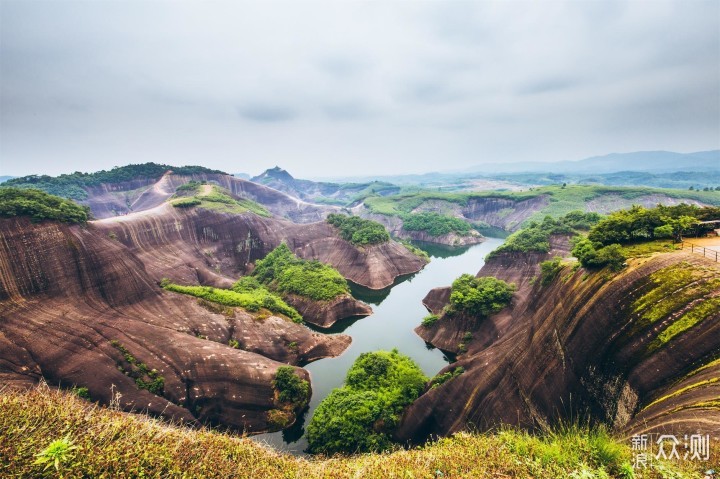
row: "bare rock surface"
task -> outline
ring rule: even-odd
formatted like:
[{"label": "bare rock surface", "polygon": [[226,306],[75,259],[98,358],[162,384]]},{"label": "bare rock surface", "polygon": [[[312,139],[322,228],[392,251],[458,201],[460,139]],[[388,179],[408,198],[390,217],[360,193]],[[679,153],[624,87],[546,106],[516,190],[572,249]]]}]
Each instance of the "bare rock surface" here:
[{"label": "bare rock surface", "polygon": [[[720,433],[720,385],[716,380],[720,372],[720,363],[717,359],[720,333],[720,314],[714,313],[665,344],[658,343],[660,334],[688,308],[664,314],[651,324],[641,323],[633,305],[638,298],[663,286],[652,274],[668,269],[700,271],[701,277],[691,287],[710,287],[706,300],[720,296],[715,280],[720,276],[719,264],[688,252],[678,251],[629,260],[629,266],[618,273],[574,271],[570,263],[551,284],[544,286],[532,279],[537,277],[539,262],[553,255],[525,254],[503,254],[489,260],[480,272],[480,276],[490,275],[518,284],[519,289],[510,305],[498,314],[482,319],[461,315],[440,318],[431,328],[419,327],[416,332],[435,346],[453,351],[466,332],[471,332],[473,337],[464,353],[446,371],[461,365],[466,372],[437,388],[427,390],[406,412],[398,432],[399,440],[421,441],[431,435],[446,435],[468,428],[489,429],[501,423],[536,429],[589,412],[596,419],[608,424],[621,434],[645,433],[695,434],[699,432],[716,436]],[[434,289],[424,301],[432,311],[439,311],[448,298],[447,289]],[[658,295],[658,302],[684,293],[679,290]],[[554,239],[554,249],[563,251],[562,239]]]},{"label": "bare rock surface", "polygon": [[[51,222],[35,224],[24,218],[0,219],[0,377],[6,383],[20,388],[43,380],[57,387],[87,387],[91,398],[105,404],[116,403],[125,410],[138,410],[186,421],[224,425],[254,433],[273,428],[267,414],[274,409],[283,409],[271,384],[278,367],[284,364],[301,365],[317,359],[340,354],[350,343],[349,336],[319,334],[282,318],[253,316],[238,308],[219,308],[188,296],[163,291],[156,285],[161,265],[166,264],[171,253],[157,255],[147,268],[143,260],[153,257],[153,251],[143,250],[141,256],[97,225],[73,226]],[[153,394],[123,372],[138,368],[140,364],[165,379],[161,393]],[[307,371],[297,368],[297,373],[307,380]],[[139,235],[153,236],[151,232],[134,231]],[[124,351],[134,358],[134,368]],[[183,256],[181,246],[174,254]]]}]

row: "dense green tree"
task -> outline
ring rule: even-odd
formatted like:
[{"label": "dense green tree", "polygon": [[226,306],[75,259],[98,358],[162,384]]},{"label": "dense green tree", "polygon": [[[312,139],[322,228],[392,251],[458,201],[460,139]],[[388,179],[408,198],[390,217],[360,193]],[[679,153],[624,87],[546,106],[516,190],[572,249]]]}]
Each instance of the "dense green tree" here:
[{"label": "dense green tree", "polygon": [[340,237],[356,245],[361,246],[383,243],[390,240],[389,235],[382,224],[371,220],[367,220],[356,216],[348,216],[340,214],[329,214],[326,221],[339,229]]},{"label": "dense green tree", "polygon": [[593,243],[590,239],[583,237],[575,237],[573,246],[572,253],[580,262],[584,267],[592,269],[602,268],[607,266],[616,271],[622,268],[626,258],[619,244],[613,244],[604,246],[599,243]]},{"label": "dense green tree", "polygon": [[431,212],[425,212],[413,214],[405,214],[401,216],[403,223],[403,229],[410,231],[423,231],[434,237],[445,235],[451,233],[466,235],[471,231],[472,227],[467,221],[454,217]]},{"label": "dense green tree", "polygon": [[509,304],[516,286],[493,277],[483,277],[477,278],[469,274],[463,274],[452,283],[450,301],[451,308],[456,311],[460,311],[479,316],[488,316],[499,311]]},{"label": "dense green tree", "polygon": [[658,234],[666,238],[669,225],[673,235],[679,241],[683,231],[688,229],[699,220],[720,215],[720,208],[701,208],[694,205],[680,204],[675,206],[666,206],[660,205],[650,209],[635,205],[629,209],[613,212],[594,226],[588,235],[590,241],[604,245],[629,243],[635,241],[643,241],[655,239]]},{"label": "dense green tree", "polygon": [[596,213],[587,213],[580,211],[574,211],[556,219],[546,215],[542,222],[531,222],[524,228],[514,233],[507,238],[505,243],[490,253],[489,258],[504,252],[535,252],[546,253],[550,251],[550,236],[558,234],[574,234],[578,231],[584,231],[595,225],[602,217]]},{"label": "dense green tree", "polygon": [[383,450],[391,444],[391,435],[398,422],[403,410],[423,391],[428,379],[410,358],[395,350],[360,354],[346,376],[345,385],[332,391],[330,395],[322,401],[315,412],[307,430],[309,450],[314,453],[363,452]]},{"label": "dense green tree", "polygon": [[338,296],[349,292],[349,288],[345,279],[339,272],[330,266],[315,260],[310,261],[298,258],[284,242],[263,258],[257,262],[253,275],[256,280],[272,289],[282,293],[297,294],[317,301],[330,300]]},{"label": "dense green tree", "polygon": [[294,368],[290,366],[280,366],[277,370],[273,382],[273,386],[278,392],[278,397],[281,402],[290,403],[296,409],[301,409],[308,403],[310,394],[310,387],[309,382],[299,377],[296,373]]},{"label": "dense green tree", "polygon": [[86,207],[77,205],[72,201],[52,195],[38,189],[25,189],[2,186],[0,190],[0,217],[29,216],[33,221],[50,220],[56,220],[71,223],[83,223],[87,222],[90,210]]}]

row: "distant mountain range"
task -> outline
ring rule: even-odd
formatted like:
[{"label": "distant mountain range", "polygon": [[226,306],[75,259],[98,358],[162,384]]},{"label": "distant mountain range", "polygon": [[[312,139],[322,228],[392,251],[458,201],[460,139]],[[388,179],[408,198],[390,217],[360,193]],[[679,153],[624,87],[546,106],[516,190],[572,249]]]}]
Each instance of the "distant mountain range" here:
[{"label": "distant mountain range", "polygon": [[577,161],[542,162],[492,163],[471,166],[465,169],[421,174],[349,177],[332,177],[333,182],[365,182],[374,180],[388,182],[399,185],[408,185],[413,184],[434,187],[474,178],[492,178],[531,184],[555,183],[564,181],[621,185],[637,185],[687,188],[694,185],[717,185],[720,174],[720,150],[713,150],[691,153],[681,153],[665,151],[649,151],[625,153],[613,153],[589,158]]},{"label": "distant mountain range", "polygon": [[707,151],[691,153],[681,153],[666,151],[646,151],[626,153],[612,153],[607,155],[592,157],[578,161],[544,162],[499,163],[475,166],[463,169],[460,173],[505,173],[538,172],[596,174],[602,174],[626,171],[656,173],[666,173],[682,171],[720,171],[720,150]]},{"label": "distant mountain range", "polygon": [[375,181],[360,183],[345,183],[317,182],[295,178],[282,168],[277,166],[265,171],[261,174],[250,179],[250,181],[267,186],[304,200],[329,204],[344,205],[357,198],[361,198],[369,194],[389,195],[398,193],[400,188],[391,184]]}]

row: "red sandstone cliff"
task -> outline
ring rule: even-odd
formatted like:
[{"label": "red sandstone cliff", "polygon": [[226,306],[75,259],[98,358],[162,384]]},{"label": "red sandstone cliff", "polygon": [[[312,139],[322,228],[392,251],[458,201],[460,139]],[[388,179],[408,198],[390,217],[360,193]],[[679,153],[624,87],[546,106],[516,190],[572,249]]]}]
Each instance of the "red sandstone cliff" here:
[{"label": "red sandstone cliff", "polygon": [[[466,332],[473,333],[465,354],[446,370],[462,365],[466,372],[437,388],[428,390],[409,408],[397,433],[400,440],[422,440],[430,434],[444,435],[470,427],[486,429],[504,422],[534,429],[585,414],[611,425],[621,433],[652,432],[719,434],[720,428],[719,384],[720,364],[716,359],[720,342],[720,312],[716,306],[702,321],[664,343],[663,336],[690,309],[720,297],[718,264],[693,254],[681,251],[628,260],[629,266],[619,273],[575,271],[569,264],[549,286],[530,281],[538,275],[538,262],[552,255],[524,254],[504,254],[489,260],[478,275],[492,275],[520,286],[510,306],[490,318],[481,319],[459,315],[441,318],[432,328],[418,327],[418,333],[433,345],[453,351]],[[435,289],[424,301],[432,310],[439,311],[447,299],[447,290]],[[702,287],[703,297],[687,301],[681,298]],[[651,325],[643,318],[653,316]],[[683,281],[672,279],[687,276]]]}]

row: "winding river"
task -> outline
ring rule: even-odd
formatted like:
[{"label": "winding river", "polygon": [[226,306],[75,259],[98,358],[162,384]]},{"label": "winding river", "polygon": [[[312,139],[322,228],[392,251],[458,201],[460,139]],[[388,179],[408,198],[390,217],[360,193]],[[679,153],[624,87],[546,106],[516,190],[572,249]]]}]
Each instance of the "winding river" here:
[{"label": "winding river", "polygon": [[328,330],[317,330],[331,334],[345,333],[352,337],[352,344],[341,356],[319,360],[304,367],[310,372],[312,384],[312,397],[307,411],[292,427],[284,431],[253,436],[254,440],[264,442],[279,450],[302,456],[307,445],[304,435],[304,427],[318,405],[333,389],[342,385],[347,371],[361,353],[396,348],[416,361],[428,377],[432,377],[450,361],[442,352],[426,343],[412,331],[428,313],[421,302],[429,290],[435,287],[448,285],[462,273],[476,274],[483,264],[486,255],[503,243],[504,239],[488,238],[484,243],[467,247],[446,247],[428,244],[417,244],[431,256],[432,260],[422,271],[402,278],[393,286],[381,291],[374,291],[356,286],[351,287],[353,296],[372,305],[374,312],[368,317],[341,321]]}]

